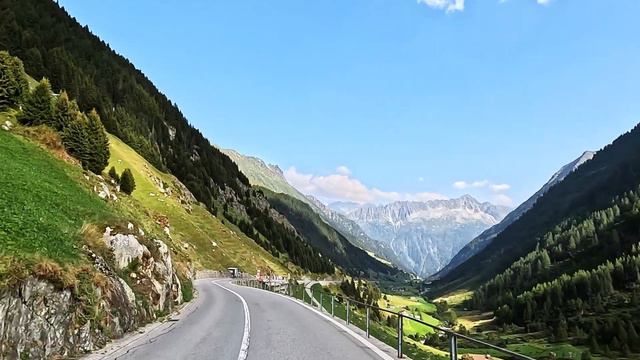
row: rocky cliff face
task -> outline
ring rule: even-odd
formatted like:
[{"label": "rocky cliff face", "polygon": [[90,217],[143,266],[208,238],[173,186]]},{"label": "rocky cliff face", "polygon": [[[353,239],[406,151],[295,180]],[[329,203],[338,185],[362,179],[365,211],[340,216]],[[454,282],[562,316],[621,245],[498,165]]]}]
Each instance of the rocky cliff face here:
[{"label": "rocky cliff face", "polygon": [[79,269],[73,286],[64,287],[49,280],[33,276],[22,280],[0,291],[0,358],[15,359],[40,359],[74,356],[103,347],[109,339],[119,337],[145,323],[156,319],[158,315],[166,313],[182,301],[181,285],[172,263],[168,247],[161,240],[153,240],[147,245],[141,244],[142,235],[118,233],[107,227],[102,239],[109,248],[113,257],[113,261],[107,261],[86,247],[87,255],[94,265]]},{"label": "rocky cliff face", "polygon": [[406,268],[422,277],[432,274],[440,269],[468,242],[484,230],[500,221],[506,214],[509,209],[487,203],[481,203],[469,195],[456,199],[421,202],[396,202],[382,206],[366,205],[348,213],[347,216],[354,221],[371,237],[387,243],[395,253],[403,268]]}]

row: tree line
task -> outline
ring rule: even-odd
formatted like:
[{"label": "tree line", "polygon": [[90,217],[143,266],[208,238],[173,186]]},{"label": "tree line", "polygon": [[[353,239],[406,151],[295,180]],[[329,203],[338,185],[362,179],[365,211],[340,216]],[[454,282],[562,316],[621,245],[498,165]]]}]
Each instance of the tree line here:
[{"label": "tree line", "polygon": [[49,82],[45,77],[29,92],[28,78],[23,68],[21,60],[5,51],[0,51],[0,103],[3,109],[15,108],[19,110],[17,117],[18,122],[26,126],[33,126],[46,125],[57,131],[61,136],[62,142],[67,152],[79,161],[84,169],[100,174],[108,164],[109,156],[109,145],[107,136],[99,116],[96,111],[92,110],[87,114],[80,111],[75,101],[69,99],[68,95],[64,90],[58,96],[54,96]]}]

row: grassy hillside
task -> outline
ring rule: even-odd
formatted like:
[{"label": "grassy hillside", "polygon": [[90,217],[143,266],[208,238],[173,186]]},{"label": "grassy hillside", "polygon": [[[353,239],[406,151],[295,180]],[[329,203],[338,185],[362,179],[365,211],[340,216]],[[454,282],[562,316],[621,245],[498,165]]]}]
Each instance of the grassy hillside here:
[{"label": "grassy hillside", "polygon": [[[120,174],[124,168],[131,168],[136,181],[136,190],[133,194],[133,198],[139,201],[154,219],[168,219],[171,238],[176,247],[189,256],[199,268],[216,269],[224,269],[231,266],[238,266],[242,269],[254,273],[259,268],[263,270],[270,269],[280,274],[288,272],[284,265],[227,221],[223,224],[221,220],[212,215],[200,204],[196,202],[191,205],[180,203],[188,198],[175,177],[159,171],[117,137],[109,135],[111,156],[108,168],[115,167]],[[161,191],[160,182],[166,184],[165,196]]]},{"label": "grassy hillside", "polygon": [[[258,269],[283,274],[289,271],[284,265],[231,225],[222,223],[197,202],[190,205],[190,213],[178,198],[186,198],[186,193],[179,191],[179,184],[175,178],[157,170],[118,138],[110,136],[111,164],[121,172],[125,167],[132,169],[138,186],[131,197],[118,193],[118,201],[106,203],[92,190],[102,182],[95,176],[86,176],[78,165],[70,162],[63,150],[55,148],[60,140],[53,131],[45,127],[27,128],[17,125],[12,132],[24,134],[27,138],[2,130],[0,134],[0,185],[0,245],[0,284],[13,280],[16,263],[31,267],[42,261],[53,261],[68,270],[90,264],[81,248],[90,240],[96,240],[106,226],[117,226],[133,221],[155,238],[165,241],[174,252],[175,260],[185,266],[191,261],[196,269],[201,268],[222,270],[230,266],[237,266],[248,272],[254,272]],[[164,181],[172,190],[172,195],[163,195],[154,181]],[[0,121],[14,118],[12,114],[0,113]],[[169,236],[162,230],[168,223]]]},{"label": "grassy hillside", "polygon": [[[81,184],[85,182],[80,168],[53,157],[49,153],[33,143],[2,130],[0,136],[0,204],[0,279],[7,275],[9,263],[14,260],[31,261],[49,259],[64,264],[80,265],[86,263],[81,251],[81,229],[85,223],[112,223],[118,220],[118,215],[103,201]],[[6,116],[2,115],[0,120],[5,121]]]}]

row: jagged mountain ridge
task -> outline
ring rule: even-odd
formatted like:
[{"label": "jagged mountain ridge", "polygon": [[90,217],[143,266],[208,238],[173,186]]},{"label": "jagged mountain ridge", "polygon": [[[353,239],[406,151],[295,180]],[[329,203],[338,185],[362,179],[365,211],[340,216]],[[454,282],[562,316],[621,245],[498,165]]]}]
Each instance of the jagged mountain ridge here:
[{"label": "jagged mountain ridge", "polygon": [[344,214],[332,209],[313,196],[307,195],[307,199],[311,202],[311,206],[321,217],[325,221],[342,234],[353,244],[363,249],[371,252],[380,257],[389,261],[403,270],[411,272],[411,270],[403,266],[400,259],[389,245],[381,241],[373,239],[367,235],[361,227],[354,221],[350,219]]},{"label": "jagged mountain ridge", "polygon": [[402,266],[423,277],[433,274],[447,264],[452,257],[469,241],[489,227],[498,223],[508,213],[508,208],[491,204],[487,202],[482,203],[467,194],[457,199],[435,200],[423,202],[411,201],[401,201],[383,205],[365,205],[347,214],[348,218],[356,222],[368,236],[386,243],[400,259]]},{"label": "jagged mountain ridge", "polygon": [[452,270],[477,253],[484,249],[496,236],[519,218],[526,212],[533,207],[536,201],[552,187],[562,181],[568,175],[574,171],[580,166],[593,158],[596,152],[590,151],[585,151],[582,155],[570,163],[565,165],[552,176],[537,192],[511,212],[499,223],[486,230],[462,248],[445,267],[431,278],[436,279],[447,274]]}]

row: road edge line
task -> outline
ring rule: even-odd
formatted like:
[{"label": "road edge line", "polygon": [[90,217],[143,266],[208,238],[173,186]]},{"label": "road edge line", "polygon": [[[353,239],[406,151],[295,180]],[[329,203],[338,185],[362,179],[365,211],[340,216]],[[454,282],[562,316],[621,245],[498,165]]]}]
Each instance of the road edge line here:
[{"label": "road edge line", "polygon": [[242,303],[245,316],[244,319],[244,329],[242,341],[240,351],[238,355],[238,360],[244,360],[247,358],[248,354],[250,339],[250,315],[248,306],[246,301],[241,295],[234,291],[218,283],[219,282],[212,281],[213,284],[218,286],[224,289],[233,294],[240,299]]},{"label": "road edge line", "polygon": [[313,307],[299,301],[299,300],[286,296],[282,294],[261,289],[260,289],[238,285],[231,282],[232,286],[236,286],[251,289],[262,291],[282,297],[296,304],[314,312],[318,315],[322,317],[330,322],[335,326],[343,330],[379,356],[380,357],[385,360],[397,360],[392,357],[357,333],[340,322],[324,313],[319,311]]}]

